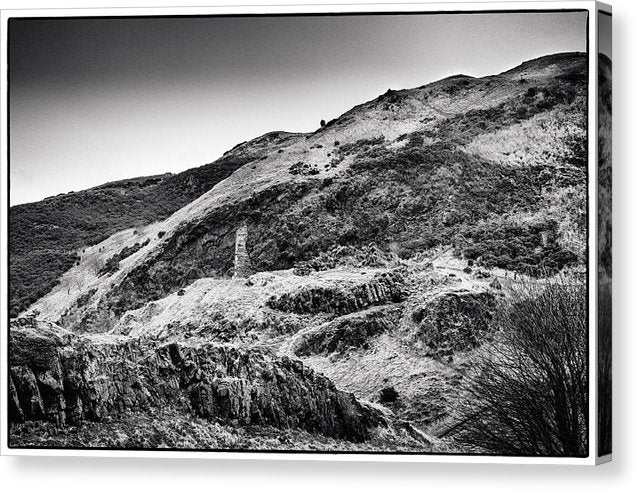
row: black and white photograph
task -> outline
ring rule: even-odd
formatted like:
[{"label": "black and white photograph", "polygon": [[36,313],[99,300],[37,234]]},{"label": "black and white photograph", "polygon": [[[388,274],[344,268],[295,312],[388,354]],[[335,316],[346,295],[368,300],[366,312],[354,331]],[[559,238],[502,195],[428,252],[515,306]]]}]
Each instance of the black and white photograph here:
[{"label": "black and white photograph", "polygon": [[[71,15],[11,17],[7,23],[8,258],[6,387],[6,437],[10,450],[148,451],[313,454],[593,458],[610,455],[612,434],[611,373],[611,90],[610,15],[580,8],[531,10],[315,12],[201,15]],[[590,72],[598,65],[598,127],[590,126]]]}]

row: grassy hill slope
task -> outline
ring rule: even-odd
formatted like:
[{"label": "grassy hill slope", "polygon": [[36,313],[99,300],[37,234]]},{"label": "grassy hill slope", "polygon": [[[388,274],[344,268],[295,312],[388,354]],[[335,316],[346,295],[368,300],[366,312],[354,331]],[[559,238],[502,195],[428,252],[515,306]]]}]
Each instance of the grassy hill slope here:
[{"label": "grassy hill slope", "polygon": [[[406,259],[438,245],[453,245],[457,254],[484,264],[542,276],[582,261],[584,248],[586,163],[585,144],[586,57],[578,52],[549,56],[531,61],[502,74],[478,79],[458,75],[415,89],[390,91],[371,101],[356,107],[313,133],[273,141],[262,140],[257,152],[245,154],[245,144],[234,149],[221,159],[237,169],[209,191],[146,231],[89,251],[103,263],[149,244],[106,276],[88,274],[95,295],[81,301],[58,285],[43,301],[43,307],[54,305],[55,321],[63,313],[69,326],[78,322],[85,328],[109,328],[122,313],[163,297],[203,277],[222,277],[232,266],[234,231],[245,220],[250,230],[248,248],[256,270],[286,269],[305,263],[340,246],[362,247],[373,243]],[[72,276],[89,267],[84,253],[72,271]],[[179,184],[167,183],[166,196],[182,192]],[[510,148],[521,148],[524,159],[515,158]]]},{"label": "grassy hill slope", "polygon": [[108,183],[88,190],[55,196],[39,202],[10,207],[10,224],[9,245],[10,257],[10,310],[13,317],[49,291],[58,283],[60,276],[79,260],[78,252],[86,247],[100,242],[114,234],[128,228],[143,226],[163,219],[203,194],[244,164],[260,158],[267,152],[280,147],[284,147],[296,139],[298,135],[281,132],[274,132],[251,141],[238,145],[215,162],[174,175],[168,174],[130,179]]}]

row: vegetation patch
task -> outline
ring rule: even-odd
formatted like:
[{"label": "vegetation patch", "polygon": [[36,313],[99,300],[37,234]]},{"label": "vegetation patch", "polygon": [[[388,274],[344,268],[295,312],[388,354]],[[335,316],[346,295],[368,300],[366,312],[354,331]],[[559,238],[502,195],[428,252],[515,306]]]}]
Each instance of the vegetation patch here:
[{"label": "vegetation patch", "polygon": [[403,429],[373,428],[368,441],[357,443],[296,429],[281,429],[265,426],[251,426],[237,427],[212,422],[166,407],[160,411],[134,412],[97,422],[86,421],[77,426],[60,427],[52,423],[37,421],[31,421],[10,426],[10,439],[12,447],[19,448],[40,447],[55,448],[154,449],[215,450],[287,451],[362,452],[394,452],[398,451],[421,453],[435,450]]},{"label": "vegetation patch", "polygon": [[150,239],[146,239],[143,243],[136,243],[132,246],[128,246],[124,247],[121,251],[113,256],[107,260],[103,268],[98,271],[98,275],[109,274],[113,273],[119,269],[119,265],[120,261],[128,257],[137,252],[150,243]]},{"label": "vegetation patch", "polygon": [[571,77],[561,79],[559,84],[555,83],[536,87],[530,87],[522,94],[506,101],[496,106],[484,109],[473,109],[461,114],[443,120],[433,129],[426,132],[426,136],[437,138],[447,143],[462,145],[468,144],[479,134],[492,133],[529,119],[539,113],[551,110],[557,106],[569,106],[585,92],[586,83],[584,78],[575,75]]},{"label": "vegetation patch", "polygon": [[339,147],[340,154],[343,155],[358,154],[362,152],[368,151],[371,147],[383,144],[385,141],[385,137],[383,136],[372,138],[366,138],[357,140],[356,142],[343,144]]},{"label": "vegetation patch", "polygon": [[399,265],[399,258],[394,254],[384,250],[374,244],[370,244],[362,247],[358,247],[349,245],[345,246],[335,246],[328,251],[322,252],[315,257],[305,261],[298,262],[294,268],[294,274],[304,276],[316,271],[322,271],[344,266],[359,267],[394,267]]},{"label": "vegetation patch", "polygon": [[504,222],[497,220],[484,222],[474,226],[469,226],[462,231],[456,242],[456,251],[467,259],[476,260],[476,264],[488,267],[496,267],[524,273],[533,276],[551,276],[565,267],[578,262],[578,256],[573,252],[565,249],[559,244],[557,230],[559,225],[553,221],[541,221],[534,223],[518,223]]},{"label": "vegetation patch", "polygon": [[82,307],[88,304],[89,301],[92,296],[96,293],[97,289],[96,288],[92,288],[87,292],[79,296],[76,302],[76,306],[81,308]]},{"label": "vegetation patch", "polygon": [[319,170],[315,166],[302,161],[299,161],[289,167],[289,172],[294,175],[314,175],[319,174]]}]

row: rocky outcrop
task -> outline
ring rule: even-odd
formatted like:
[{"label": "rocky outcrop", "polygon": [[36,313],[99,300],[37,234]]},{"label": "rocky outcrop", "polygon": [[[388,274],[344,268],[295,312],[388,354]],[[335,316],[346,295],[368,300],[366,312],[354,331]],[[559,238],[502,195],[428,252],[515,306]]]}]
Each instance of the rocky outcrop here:
[{"label": "rocky outcrop", "polygon": [[427,355],[437,358],[452,356],[457,352],[467,351],[478,346],[491,331],[490,322],[496,306],[495,296],[489,291],[473,292],[465,290],[440,293],[429,299],[412,311],[412,321],[418,325],[413,334],[414,340],[423,347]]},{"label": "rocky outcrop", "polygon": [[352,441],[364,441],[371,428],[385,422],[380,412],[359,403],[353,395],[338,390],[330,380],[306,367],[299,361],[274,357],[256,349],[239,349],[231,345],[170,343],[162,344],[105,336],[92,341],[51,325],[36,328],[12,326],[10,334],[10,421],[37,420],[75,424],[85,420],[99,421],[108,416],[171,407],[226,424],[239,425],[266,425],[284,429],[295,428]]},{"label": "rocky outcrop", "polygon": [[343,315],[376,305],[402,301],[406,296],[406,291],[403,274],[395,270],[375,274],[366,281],[355,284],[346,285],[333,283],[334,284],[317,285],[311,284],[305,287],[271,297],[266,304],[273,309],[300,314],[314,314],[324,312]]},{"label": "rocky outcrop", "polygon": [[317,354],[328,355],[335,352],[339,353],[351,348],[367,348],[370,338],[393,328],[397,324],[402,308],[393,306],[381,306],[343,316],[314,328],[299,332],[291,343],[291,351],[298,356],[307,356]]}]

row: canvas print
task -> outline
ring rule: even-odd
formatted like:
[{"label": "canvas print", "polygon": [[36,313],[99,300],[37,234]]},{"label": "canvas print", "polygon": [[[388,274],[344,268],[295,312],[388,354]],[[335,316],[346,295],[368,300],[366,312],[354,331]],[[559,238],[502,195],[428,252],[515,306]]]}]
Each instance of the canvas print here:
[{"label": "canvas print", "polygon": [[[19,449],[100,449],[574,457],[589,456],[589,420],[588,217],[588,10],[272,15],[13,18],[8,22],[9,132],[9,290],[8,429],[9,447]],[[601,140],[600,193],[607,193],[610,177],[610,147]],[[602,73],[602,123],[610,117],[610,67]],[[600,237],[600,282],[610,278],[609,242]],[[611,67],[603,53],[599,64]]]}]

